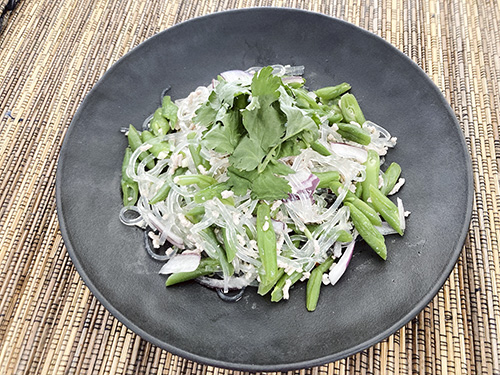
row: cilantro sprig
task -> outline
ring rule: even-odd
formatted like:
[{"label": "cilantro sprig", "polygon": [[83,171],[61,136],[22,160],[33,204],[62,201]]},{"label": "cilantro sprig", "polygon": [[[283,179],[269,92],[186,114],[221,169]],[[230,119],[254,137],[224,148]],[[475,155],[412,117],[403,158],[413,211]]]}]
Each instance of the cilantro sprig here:
[{"label": "cilantro sprig", "polygon": [[277,200],[287,198],[291,188],[284,176],[295,172],[279,159],[299,154],[301,149],[309,146],[319,138],[319,127],[310,115],[298,106],[293,89],[283,83],[280,77],[273,74],[273,67],[265,67],[255,74],[250,83],[237,82],[228,82],[219,77],[217,85],[209,97],[208,101],[197,110],[194,121],[207,129],[203,137],[203,144],[207,148],[223,154],[229,154],[228,183],[236,195],[245,195],[249,189],[253,199]]}]

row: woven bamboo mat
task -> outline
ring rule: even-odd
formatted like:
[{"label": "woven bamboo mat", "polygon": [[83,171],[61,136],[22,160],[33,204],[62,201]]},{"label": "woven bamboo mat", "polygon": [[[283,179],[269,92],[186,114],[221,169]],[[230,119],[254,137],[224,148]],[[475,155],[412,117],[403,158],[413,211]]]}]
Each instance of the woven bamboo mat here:
[{"label": "woven bamboo mat", "polygon": [[[62,241],[55,209],[55,178],[58,154],[64,135],[79,104],[94,84],[113,63],[133,47],[154,34],[189,18],[222,10],[255,6],[288,6],[320,12],[349,21],[379,35],[400,49],[422,67],[440,88],[456,113],[472,157],[475,188],[473,215],[468,237],[457,265],[441,291],[417,317],[389,338],[352,357],[319,367],[295,372],[304,374],[500,374],[499,352],[500,302],[499,213],[500,193],[498,176],[500,95],[500,7],[495,1],[383,0],[281,0],[269,1],[247,0],[202,1],[67,0],[63,2],[44,0],[21,0],[15,11],[9,13],[0,36],[0,374],[228,374],[237,372],[197,364],[166,352],[144,341],[112,317],[87,289],[72,265]],[[8,1],[0,0],[0,12]]]}]

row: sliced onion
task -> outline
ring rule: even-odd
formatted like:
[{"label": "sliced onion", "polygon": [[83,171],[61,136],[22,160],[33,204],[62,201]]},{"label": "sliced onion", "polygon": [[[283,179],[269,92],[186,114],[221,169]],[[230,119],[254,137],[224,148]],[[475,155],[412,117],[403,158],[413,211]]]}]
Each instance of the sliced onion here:
[{"label": "sliced onion", "polygon": [[[220,279],[216,279],[204,276],[201,276],[196,279],[200,284],[209,288],[214,289],[224,289],[224,280]],[[228,279],[227,286],[228,290],[237,290],[242,289],[251,284],[246,278],[242,277],[231,277]]]},{"label": "sliced onion", "polygon": [[240,70],[229,70],[231,71],[227,71],[220,73],[221,77],[228,82],[232,82],[244,80],[247,80],[252,77],[252,75],[244,71]]},{"label": "sliced onion", "polygon": [[315,175],[306,170],[301,170],[293,174],[287,176],[287,180],[289,181],[292,191],[289,195],[292,200],[299,199],[299,196],[304,195],[311,197],[317,187],[319,183],[319,178]]},{"label": "sliced onion", "polygon": [[397,200],[398,214],[400,223],[400,227],[403,232],[405,231],[405,213],[402,200],[398,197],[397,196]]},{"label": "sliced onion", "polygon": [[338,156],[358,160],[361,164],[367,161],[367,151],[361,148],[354,146],[342,143],[331,143],[330,145],[333,152]]},{"label": "sliced onion", "polygon": [[191,272],[196,270],[200,263],[201,257],[199,253],[182,253],[174,256],[160,269],[159,274],[169,274],[183,272]]},{"label": "sliced onion", "polygon": [[330,271],[328,276],[330,280],[331,285],[335,285],[344,273],[352,258],[354,248],[355,244],[355,241],[352,241],[347,247],[342,256],[337,263],[333,267]]},{"label": "sliced onion", "polygon": [[383,221],[381,226],[375,226],[375,227],[383,236],[388,235],[395,234],[397,233],[388,223],[384,222]]},{"label": "sliced onion", "polygon": [[285,84],[289,84],[293,83],[304,84],[305,81],[303,77],[297,76],[286,76],[282,77],[282,82]]}]

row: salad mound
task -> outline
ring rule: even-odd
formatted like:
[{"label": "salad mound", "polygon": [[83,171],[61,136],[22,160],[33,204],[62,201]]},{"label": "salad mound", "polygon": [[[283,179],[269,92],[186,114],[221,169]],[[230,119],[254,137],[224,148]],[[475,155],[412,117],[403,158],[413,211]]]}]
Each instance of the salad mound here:
[{"label": "salad mound", "polygon": [[393,163],[382,172],[383,156],[397,143],[387,130],[366,119],[356,99],[350,92],[351,86],[345,83],[309,91],[302,76],[305,67],[275,65],[243,71],[234,70],[222,73],[207,86],[200,86],[185,98],[173,101],[169,96],[162,97],[162,104],[145,122],[139,132],[132,124],[126,131],[129,145],[126,150],[122,168],[123,207],[119,214],[122,223],[146,228],[147,250],[152,257],[166,262],[159,272],[168,276],[165,285],[170,286],[192,279],[217,290],[224,299],[237,300],[247,286],[256,286],[260,295],[270,294],[272,302],[288,299],[293,283],[307,280],[306,307],[310,312],[316,308],[322,285],[335,285],[348,267],[358,235],[384,260],[388,255],[383,235],[404,233],[406,215],[400,198],[396,204],[386,196],[396,193],[404,182],[399,164]]}]

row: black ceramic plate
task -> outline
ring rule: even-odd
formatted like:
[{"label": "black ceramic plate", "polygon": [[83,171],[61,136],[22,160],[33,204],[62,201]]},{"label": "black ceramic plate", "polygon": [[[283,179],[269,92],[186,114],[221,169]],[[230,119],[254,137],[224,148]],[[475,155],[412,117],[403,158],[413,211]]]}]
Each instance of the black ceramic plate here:
[{"label": "black ceramic plate", "polygon": [[[62,233],[69,253],[77,269],[90,289],[110,312],[131,329],[149,341],[173,353],[201,363],[244,370],[286,370],[314,366],[342,358],[376,343],[400,328],[425,307],[446,280],[457,259],[466,234],[471,213],[472,191],[471,168],[463,137],[453,113],[435,85],[410,59],[380,38],[348,23],[318,14],[288,9],[258,8],[219,13],[191,20],[175,26],[147,40],[118,61],[95,86],[82,103],[69,129],[61,152],[57,180],[57,204]],[[137,126],[159,105],[159,95],[165,87],[171,86],[170,96],[182,98],[199,85],[207,85],[220,71],[275,63],[305,65],[307,84],[312,89],[345,81],[351,84],[367,118],[387,128],[400,141],[387,159],[401,164],[407,183],[399,194],[411,214],[404,237],[388,237],[388,259],[384,262],[363,244],[359,245],[347,272],[336,287],[323,287],[317,310],[313,313],[306,312],[304,284],[294,288],[289,301],[276,304],[249,291],[238,303],[225,303],[213,292],[194,283],[165,289],[163,277],[158,275],[161,264],[149,258],[143,248],[141,230],[121,225],[117,216],[121,207],[120,168],[126,140],[119,128],[131,123]]]}]

